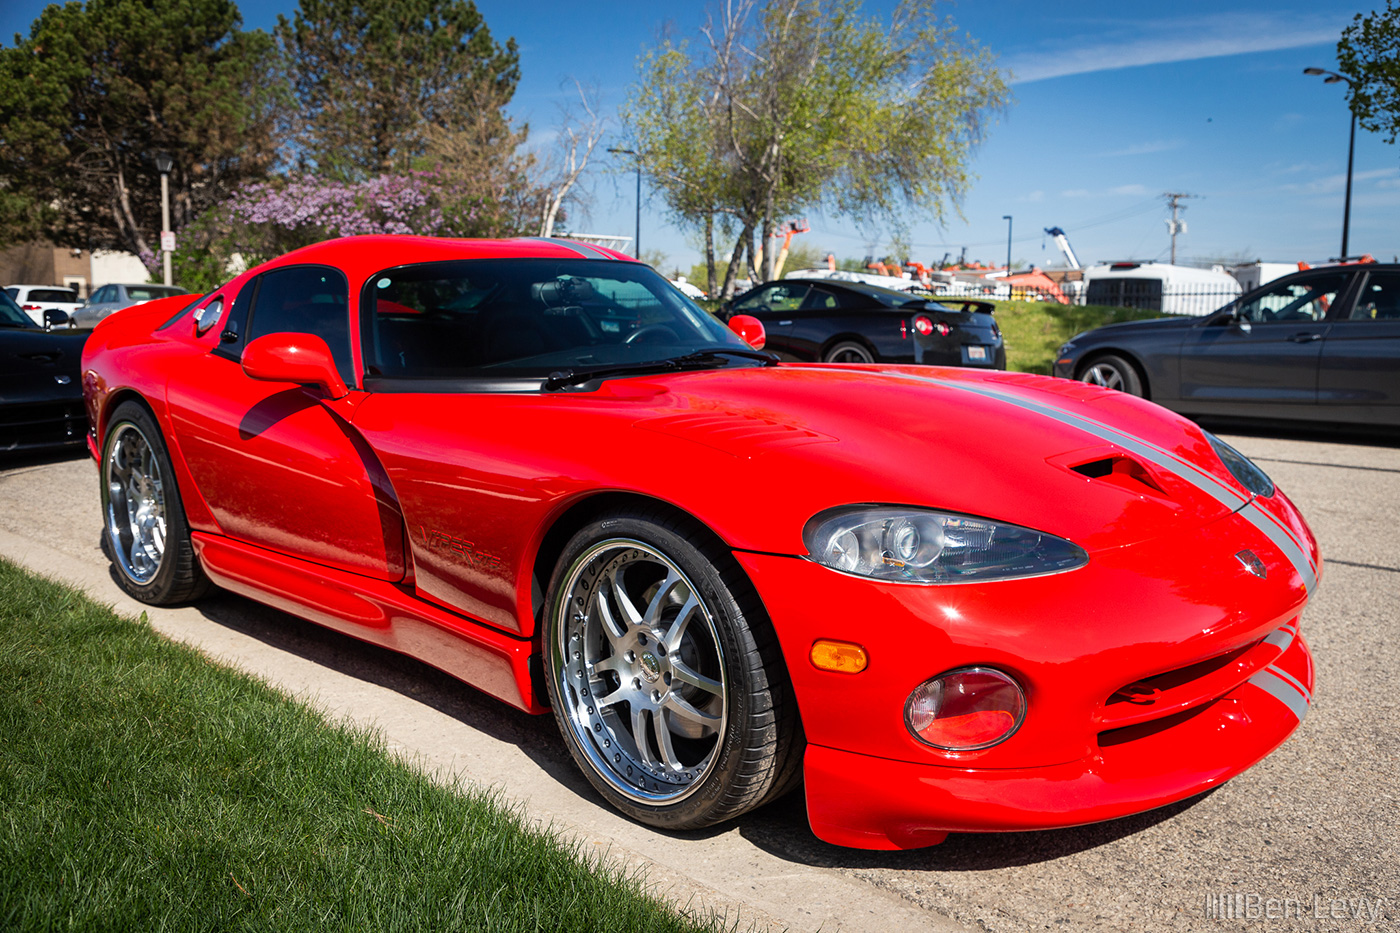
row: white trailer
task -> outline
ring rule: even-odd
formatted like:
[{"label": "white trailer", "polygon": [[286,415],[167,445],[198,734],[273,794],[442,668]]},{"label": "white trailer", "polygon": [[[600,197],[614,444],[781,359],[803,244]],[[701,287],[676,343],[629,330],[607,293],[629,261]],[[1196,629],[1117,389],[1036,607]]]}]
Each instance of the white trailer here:
[{"label": "white trailer", "polygon": [[1205,316],[1241,295],[1241,284],[1221,267],[1206,269],[1152,262],[1116,262],[1089,266],[1084,271],[1084,304],[1142,308],[1167,314]]}]

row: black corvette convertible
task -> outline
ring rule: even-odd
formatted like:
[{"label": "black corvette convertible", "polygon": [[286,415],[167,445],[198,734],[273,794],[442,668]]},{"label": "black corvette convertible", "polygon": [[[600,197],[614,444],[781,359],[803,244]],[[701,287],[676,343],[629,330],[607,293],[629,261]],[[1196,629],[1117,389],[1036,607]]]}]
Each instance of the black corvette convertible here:
[{"label": "black corvette convertible", "polygon": [[0,456],[25,451],[84,444],[87,424],[83,403],[80,367],[82,348],[90,332],[47,332],[32,321],[8,295],[0,291]]},{"label": "black corvette convertible", "polygon": [[749,314],[763,322],[768,339],[764,348],[783,359],[816,362],[867,363],[877,362],[912,363],[1006,369],[1006,357],[1002,337],[988,301],[945,301],[858,282],[791,278],[762,284],[739,295],[722,307],[718,315],[725,320],[735,314]]}]

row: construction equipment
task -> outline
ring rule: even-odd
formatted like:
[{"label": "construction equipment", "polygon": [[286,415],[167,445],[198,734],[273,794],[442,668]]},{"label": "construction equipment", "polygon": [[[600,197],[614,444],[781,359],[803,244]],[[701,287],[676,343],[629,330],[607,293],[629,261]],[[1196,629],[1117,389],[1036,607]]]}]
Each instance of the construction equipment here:
[{"label": "construction equipment", "polygon": [[1044,228],[1044,233],[1051,237],[1063,255],[1069,267],[1074,270],[1080,270],[1082,267],[1063,229],[1056,227]]}]

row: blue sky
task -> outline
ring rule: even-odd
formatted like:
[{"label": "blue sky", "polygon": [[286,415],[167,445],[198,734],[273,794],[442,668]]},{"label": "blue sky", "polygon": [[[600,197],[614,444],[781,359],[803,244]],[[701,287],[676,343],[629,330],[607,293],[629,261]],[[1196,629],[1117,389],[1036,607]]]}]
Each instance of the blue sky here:
[{"label": "blue sky", "polygon": [[[1384,6],[1379,0],[1356,5],[1290,0],[1181,0],[1171,5],[1112,2],[1013,3],[1008,0],[981,0],[945,6],[958,25],[999,56],[999,65],[1014,73],[1014,102],[1000,117],[970,165],[977,178],[943,227],[911,217],[911,258],[928,263],[951,253],[1000,263],[1006,256],[1007,214],[1013,215],[1013,260],[1041,265],[1060,262],[1041,229],[1062,226],[1083,261],[1168,258],[1166,190],[1198,196],[1185,202],[1188,233],[1178,238],[1178,257],[1320,261],[1339,254],[1349,119],[1342,88],[1302,74],[1304,66],[1335,67],[1335,40],[1355,14]],[[511,112],[529,124],[536,144],[545,147],[575,78],[600,88],[604,109],[611,112],[626,96],[639,55],[667,25],[678,36],[692,36],[705,15],[705,2],[614,2],[606,4],[476,0],[495,37],[520,43],[523,78]],[[1387,260],[1400,254],[1400,150],[1375,135],[1357,131],[1350,248]],[[594,195],[585,216],[576,212],[572,230],[631,235],[634,183],[624,164],[612,175],[601,160],[590,184]],[[810,213],[805,242],[843,257],[885,252],[891,230],[858,228],[847,219]],[[668,267],[687,268],[700,257],[698,244],[666,218],[660,201],[643,193],[642,247],[666,253]],[[7,46],[46,4],[32,0],[6,0],[0,13],[0,34]],[[240,4],[247,28],[268,28],[295,3],[251,0]],[[887,12],[894,3],[881,0],[865,5],[871,13]]]}]

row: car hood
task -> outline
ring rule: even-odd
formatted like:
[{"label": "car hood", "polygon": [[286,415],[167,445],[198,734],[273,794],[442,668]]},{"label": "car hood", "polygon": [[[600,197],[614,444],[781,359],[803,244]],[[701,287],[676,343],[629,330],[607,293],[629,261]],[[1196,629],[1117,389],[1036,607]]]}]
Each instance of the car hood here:
[{"label": "car hood", "polygon": [[[856,503],[908,504],[991,518],[1061,535],[1089,550],[1124,546],[1167,533],[1188,531],[1231,513],[1251,497],[1230,475],[1197,425],[1150,402],[1080,383],[1034,376],[927,367],[782,366],[670,378],[668,388],[632,426],[633,431],[680,439],[724,454],[730,465],[723,479],[745,506],[763,516],[730,543],[782,553],[804,553],[800,529],[813,514],[827,508]],[[683,490],[671,490],[669,497],[684,505]]]},{"label": "car hood", "polygon": [[1080,342],[1087,338],[1112,337],[1112,338],[1165,331],[1180,331],[1199,323],[1200,317],[1169,317],[1155,319],[1131,321],[1109,324],[1075,335],[1070,342]]}]

